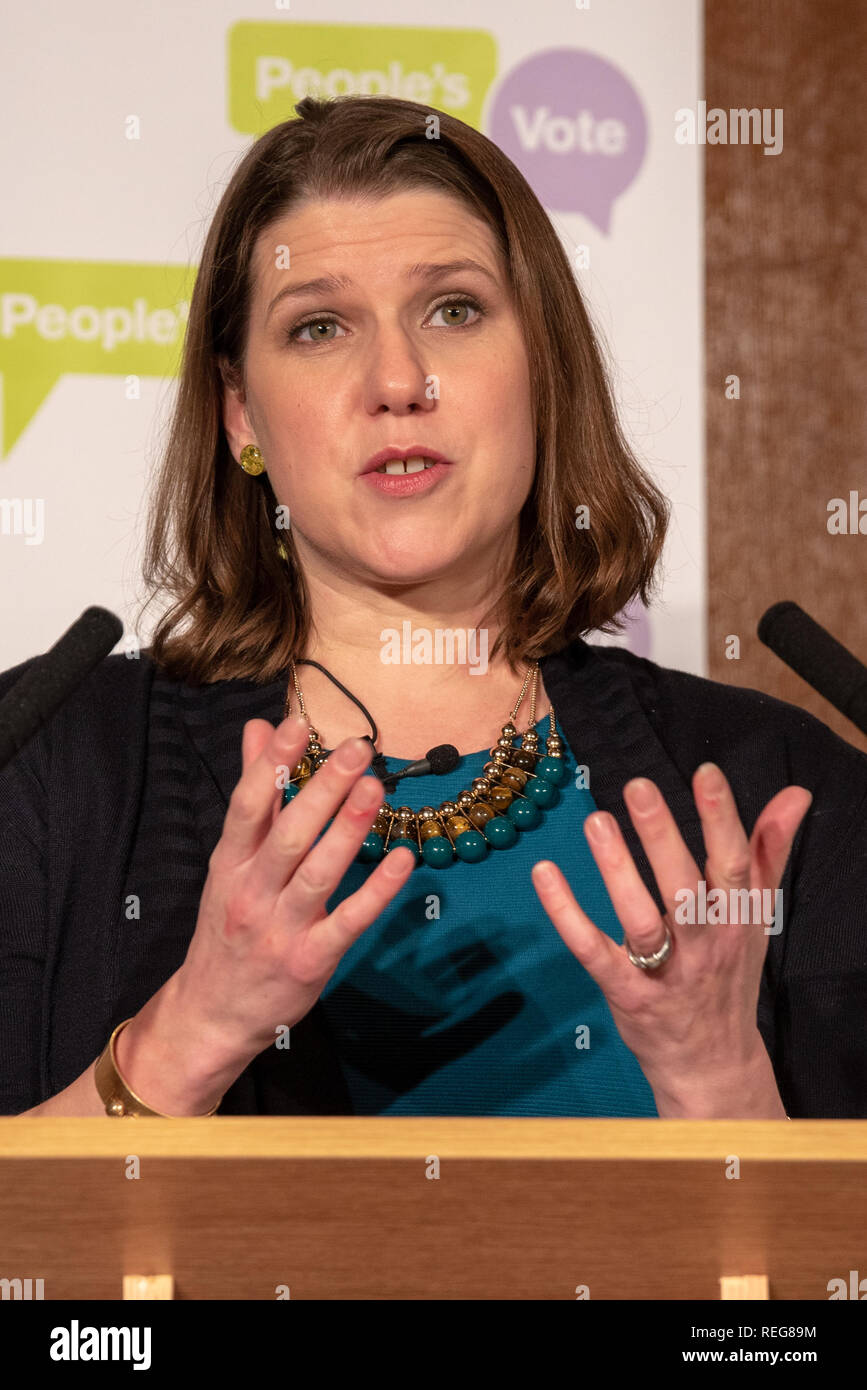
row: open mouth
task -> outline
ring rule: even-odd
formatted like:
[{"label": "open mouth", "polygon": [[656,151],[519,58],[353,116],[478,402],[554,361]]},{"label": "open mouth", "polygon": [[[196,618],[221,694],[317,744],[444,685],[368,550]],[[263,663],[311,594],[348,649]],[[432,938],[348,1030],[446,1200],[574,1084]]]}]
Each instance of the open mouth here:
[{"label": "open mouth", "polygon": [[373,471],[381,474],[400,475],[416,473],[434,466],[436,460],[418,456],[408,458],[390,460]]}]

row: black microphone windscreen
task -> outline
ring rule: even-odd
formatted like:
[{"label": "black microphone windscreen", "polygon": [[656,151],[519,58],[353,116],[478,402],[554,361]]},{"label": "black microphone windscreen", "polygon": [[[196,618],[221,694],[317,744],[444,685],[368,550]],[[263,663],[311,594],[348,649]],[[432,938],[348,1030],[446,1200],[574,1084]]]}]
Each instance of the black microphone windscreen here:
[{"label": "black microphone windscreen", "polygon": [[0,767],[4,766],[29,739],[56,711],[123,636],[123,625],[118,617],[104,608],[90,606],[46,653],[37,659],[0,702]]},{"label": "black microphone windscreen", "polygon": [[442,775],[452,771],[460,761],[460,756],[457,749],[452,745],[439,745],[427,751],[425,756],[430,765],[432,774]]}]

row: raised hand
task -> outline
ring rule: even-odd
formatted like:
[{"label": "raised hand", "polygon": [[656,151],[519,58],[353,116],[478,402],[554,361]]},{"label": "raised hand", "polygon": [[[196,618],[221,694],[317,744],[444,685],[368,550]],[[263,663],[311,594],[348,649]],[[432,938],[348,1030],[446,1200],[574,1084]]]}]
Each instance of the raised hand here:
[{"label": "raised hand", "polygon": [[[655,971],[639,968],[629,961],[626,944],[619,946],[593,924],[578,904],[559,868],[542,860],[532,870],[533,883],[545,909],[565,943],[604,992],[619,1033],[637,1059],[652,1089],[660,1116],[784,1117],[785,1113],[756,1019],[759,989],[768,943],[766,922],[732,910],[744,903],[732,894],[741,889],[770,890],[773,903],[795,835],[813,797],[807,789],[791,785],[774,796],[763,809],[748,841],[727,780],[715,764],[703,764],[693,776],[693,790],[703,829],[707,857],[702,877],[658,788],[647,779],[634,779],[623,788],[628,811],[653,872],[666,911],[662,916],[642,880],[613,815],[596,811],[583,824],[587,839],[632,953],[645,958],[662,949],[670,932],[670,955]],[[702,901],[701,878],[706,883],[705,897],[720,888],[727,908],[721,922],[685,923],[686,890]]]}]

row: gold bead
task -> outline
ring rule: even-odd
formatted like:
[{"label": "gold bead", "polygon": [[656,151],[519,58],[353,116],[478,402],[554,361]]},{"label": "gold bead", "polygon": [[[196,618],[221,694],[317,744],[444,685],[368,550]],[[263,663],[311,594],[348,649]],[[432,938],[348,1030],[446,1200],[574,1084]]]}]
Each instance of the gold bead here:
[{"label": "gold bead", "polygon": [[241,450],[239,462],[245,472],[252,476],[259,476],[265,469],[264,461],[258,446],[249,443]]}]

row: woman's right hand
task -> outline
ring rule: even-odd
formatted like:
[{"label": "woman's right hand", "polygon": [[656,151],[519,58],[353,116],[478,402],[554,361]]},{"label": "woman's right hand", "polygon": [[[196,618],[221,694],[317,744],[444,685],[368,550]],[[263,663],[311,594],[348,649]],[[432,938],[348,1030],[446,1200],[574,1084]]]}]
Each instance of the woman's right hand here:
[{"label": "woman's right hand", "polygon": [[[181,994],[198,1017],[211,1019],[223,1045],[253,1057],[276,1040],[281,1025],[291,1027],[310,1011],[348,948],[383,911],[411,875],[415,857],[405,846],[389,853],[373,869],[362,886],[327,913],[326,904],[354,860],[385,796],[380,779],[364,775],[373,753],[369,741],[345,739],[286,807],[281,806],[277,769],[294,766],[305,753],[309,729],[305,720],[286,719],[275,729],[266,720],[252,719],[243,726],[242,773],[231,797],[220,840],[211,855],[195,930],[177,981]],[[314,842],[331,817],[333,821],[315,847]]]}]

